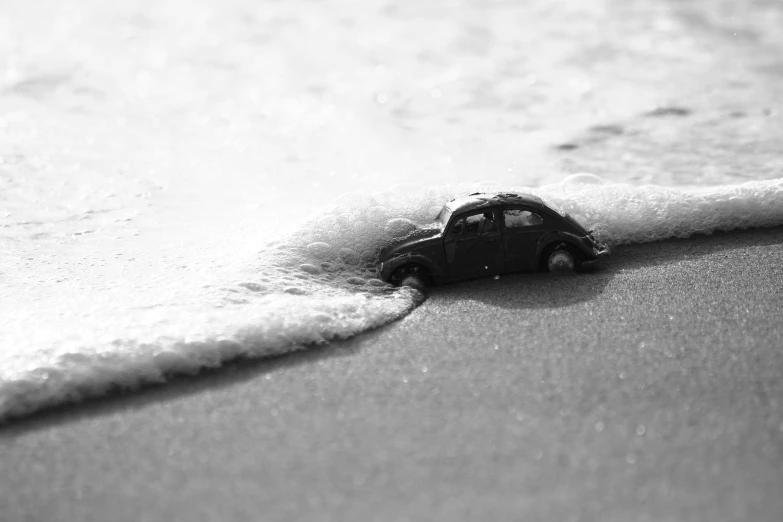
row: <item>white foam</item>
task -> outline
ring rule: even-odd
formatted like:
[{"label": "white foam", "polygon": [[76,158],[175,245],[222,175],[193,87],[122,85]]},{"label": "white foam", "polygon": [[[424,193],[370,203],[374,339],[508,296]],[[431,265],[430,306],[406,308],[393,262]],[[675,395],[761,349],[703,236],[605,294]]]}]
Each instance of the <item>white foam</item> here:
[{"label": "white foam", "polygon": [[615,244],[646,242],[676,237],[683,238],[696,234],[708,234],[718,231],[774,226],[783,223],[783,179],[747,182],[743,184],[707,187],[676,188],[651,185],[639,186],[606,182],[594,175],[580,174],[570,177],[558,184],[543,187],[536,192],[550,203],[560,207],[588,227],[597,230],[603,238]]},{"label": "white foam", "polygon": [[[294,232],[265,243],[254,258],[242,257],[240,269],[206,276],[211,270],[198,271],[191,279],[159,277],[147,288],[139,284],[119,301],[115,294],[88,286],[63,297],[45,296],[32,308],[9,309],[3,319],[0,358],[0,419],[30,412],[45,406],[100,394],[115,387],[132,388],[150,382],[160,382],[173,374],[192,373],[240,357],[262,357],[346,338],[401,317],[417,306],[423,296],[409,289],[393,289],[376,279],[373,270],[379,249],[416,225],[432,223],[433,210],[452,198],[480,190],[531,192],[569,213],[614,244],[650,241],[741,228],[783,225],[783,179],[704,188],[677,188],[610,183],[596,176],[582,174],[541,188],[496,186],[491,183],[426,188],[403,193],[397,190],[346,195],[302,224]],[[222,246],[229,251],[246,251],[247,236],[236,236]],[[197,265],[198,252],[184,262]]]}]

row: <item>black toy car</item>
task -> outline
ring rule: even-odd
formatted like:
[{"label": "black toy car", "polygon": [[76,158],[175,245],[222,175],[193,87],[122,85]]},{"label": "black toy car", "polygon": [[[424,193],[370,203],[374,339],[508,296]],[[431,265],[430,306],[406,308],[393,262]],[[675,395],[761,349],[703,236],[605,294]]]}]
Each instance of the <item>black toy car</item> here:
[{"label": "black toy car", "polygon": [[380,279],[398,286],[406,285],[421,289],[427,285],[528,270],[572,271],[578,269],[581,263],[595,260],[609,253],[609,248],[568,215],[551,208],[536,196],[504,193],[498,194],[475,193],[465,198],[455,199],[445,205],[432,225],[418,228],[395,244],[381,252],[380,261],[376,268]]}]

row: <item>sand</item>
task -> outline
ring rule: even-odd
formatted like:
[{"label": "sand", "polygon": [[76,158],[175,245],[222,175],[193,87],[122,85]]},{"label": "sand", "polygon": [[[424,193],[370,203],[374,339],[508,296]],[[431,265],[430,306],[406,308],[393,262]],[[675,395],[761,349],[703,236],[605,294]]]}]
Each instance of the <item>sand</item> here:
[{"label": "sand", "polygon": [[590,272],[570,277],[528,274],[456,284],[432,290],[426,303],[405,319],[353,339],[274,359],[238,362],[226,368],[139,392],[53,409],[0,427],[0,521],[279,520],[602,520],[734,520],[779,521],[783,516],[783,265],[783,229],[775,228],[622,247]]}]

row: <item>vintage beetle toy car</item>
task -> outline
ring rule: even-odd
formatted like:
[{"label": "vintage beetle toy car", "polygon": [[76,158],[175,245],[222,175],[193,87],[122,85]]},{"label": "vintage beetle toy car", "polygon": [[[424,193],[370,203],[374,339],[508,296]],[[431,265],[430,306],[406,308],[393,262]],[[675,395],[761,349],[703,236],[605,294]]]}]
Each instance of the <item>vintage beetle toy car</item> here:
[{"label": "vintage beetle toy car", "polygon": [[537,196],[505,193],[497,194],[474,193],[467,197],[453,200],[443,207],[432,226],[419,227],[406,237],[381,252],[381,258],[376,268],[380,279],[395,285],[421,288],[428,285],[526,270],[572,271],[578,269],[581,263],[593,261],[609,253],[609,248],[568,215],[549,206]]}]

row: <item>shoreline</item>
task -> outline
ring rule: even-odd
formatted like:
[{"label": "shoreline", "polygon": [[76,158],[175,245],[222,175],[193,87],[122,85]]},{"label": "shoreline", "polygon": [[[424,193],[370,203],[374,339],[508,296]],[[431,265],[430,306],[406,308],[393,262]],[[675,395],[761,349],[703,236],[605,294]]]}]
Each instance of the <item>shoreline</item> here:
[{"label": "shoreline", "polygon": [[8,471],[0,502],[9,519],[85,520],[178,519],[319,519],[474,519],[478,517],[549,519],[732,519],[778,520],[783,510],[779,492],[783,484],[783,359],[782,227],[621,246],[589,272],[569,277],[524,274],[472,281],[432,289],[426,302],[405,318],[348,340],[268,359],[235,361],[221,368],[137,391],[48,409],[0,425],[0,453]]}]

